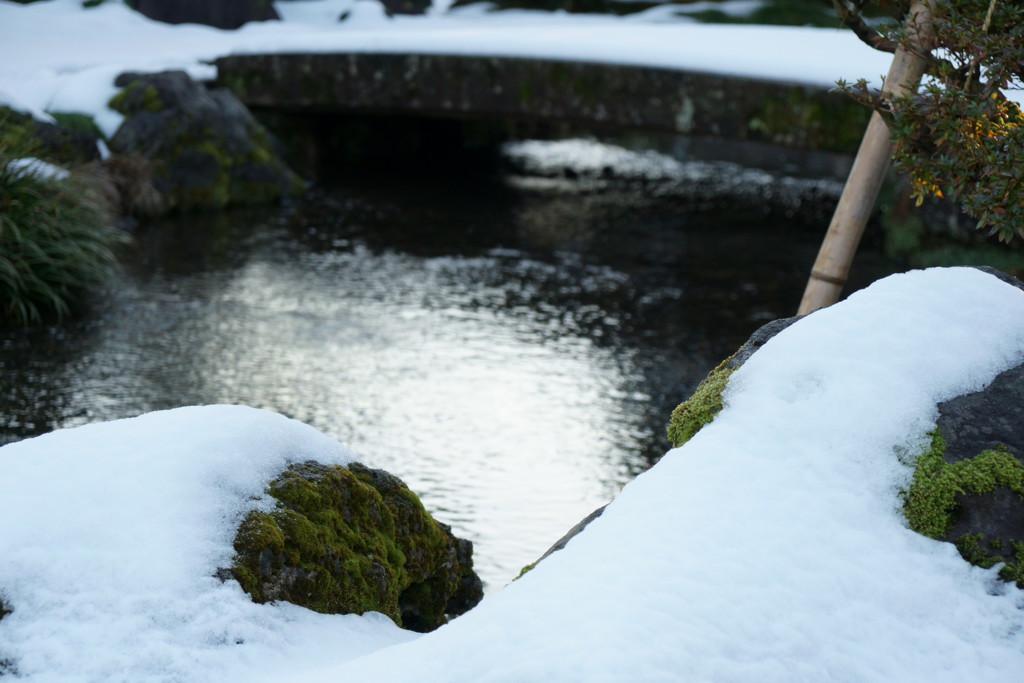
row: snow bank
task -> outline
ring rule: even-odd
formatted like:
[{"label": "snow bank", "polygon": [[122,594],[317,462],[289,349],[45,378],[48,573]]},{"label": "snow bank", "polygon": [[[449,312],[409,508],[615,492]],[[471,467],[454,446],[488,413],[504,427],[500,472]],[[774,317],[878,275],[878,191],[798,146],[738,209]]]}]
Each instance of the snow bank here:
[{"label": "snow bank", "polygon": [[291,462],[308,460],[344,464],[354,457],[336,442],[308,426],[265,411],[235,406],[213,406],[152,413],[136,418],[60,431],[0,448],[0,598],[15,611],[0,621],[0,661],[10,658],[28,681],[246,681],[265,675],[272,680],[296,669],[296,662],[327,664],[411,637],[382,615],[328,617],[291,605],[254,605],[234,581],[222,582],[213,576],[218,568],[230,566],[235,529],[246,511],[259,504],[265,485]]},{"label": "snow bank", "polygon": [[1024,360],[1024,293],[976,269],[925,270],[888,278],[789,327],[759,350],[731,379],[724,409],[714,422],[629,485],[587,530],[518,581],[486,598],[476,609],[429,635],[405,633],[381,615],[327,617],[292,605],[253,605],[233,580],[222,583],[213,574],[230,563],[234,530],[246,510],[261,504],[264,484],[293,461],[350,462],[353,454],[314,429],[272,413],[236,406],[192,407],[60,431],[0,448],[0,596],[15,611],[0,621],[0,661],[11,659],[27,681],[641,681],[1019,681],[1024,662],[1024,593],[961,560],[953,547],[909,532],[900,514],[898,492],[910,473],[897,455],[911,452],[934,422],[936,402],[982,387],[1001,371]]},{"label": "snow bank", "polygon": [[976,269],[938,269],[891,277],[788,328],[762,348],[732,377],[724,410],[712,424],[629,485],[589,528],[522,578],[448,626],[413,641],[295,681],[758,681],[1019,681],[1024,665],[1024,594],[961,560],[953,547],[909,532],[900,514],[898,491],[910,474],[896,453],[913,447],[934,422],[936,402],[982,387],[1002,370],[1024,360],[1024,293]]}]

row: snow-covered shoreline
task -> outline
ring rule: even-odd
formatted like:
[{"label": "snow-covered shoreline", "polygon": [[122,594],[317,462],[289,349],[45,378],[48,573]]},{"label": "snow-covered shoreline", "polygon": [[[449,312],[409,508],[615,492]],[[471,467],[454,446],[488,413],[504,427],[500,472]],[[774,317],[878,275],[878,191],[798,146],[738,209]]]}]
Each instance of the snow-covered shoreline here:
[{"label": "snow-covered shoreline", "polygon": [[1017,681],[1024,662],[1024,593],[961,559],[953,546],[912,533],[901,516],[898,493],[910,473],[896,453],[914,450],[934,422],[937,402],[983,386],[1001,371],[1024,361],[1024,292],[977,269],[957,268],[913,272],[884,279],[838,304],[800,320],[769,341],[733,375],[717,419],[626,487],[601,516],[562,550],[452,623],[422,637],[402,631],[379,615],[329,617],[286,604],[253,605],[233,580],[222,584],[212,574],[230,558],[233,526],[277,468],[297,459],[347,462],[353,455],[312,428],[265,411],[229,406],[186,408],[56,432],[0,448],[0,558],[0,595],[13,612],[0,620],[0,659],[13,664],[25,680],[566,681]]}]

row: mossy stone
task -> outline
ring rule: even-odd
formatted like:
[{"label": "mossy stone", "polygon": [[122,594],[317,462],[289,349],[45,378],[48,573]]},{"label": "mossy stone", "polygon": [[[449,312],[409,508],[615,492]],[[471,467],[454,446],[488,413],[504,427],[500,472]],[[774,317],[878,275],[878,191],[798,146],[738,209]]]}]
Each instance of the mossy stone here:
[{"label": "mossy stone", "polygon": [[722,394],[734,369],[728,366],[729,358],[712,371],[697,387],[691,396],[672,411],[667,430],[668,439],[674,447],[679,447],[688,441],[705,425],[711,422],[723,407]]},{"label": "mossy stone", "polygon": [[164,109],[164,104],[160,96],[159,90],[153,85],[138,80],[129,83],[108,101],[108,106],[112,109],[127,116],[141,111],[158,112]]},{"label": "mossy stone", "polygon": [[230,91],[219,89],[210,90],[190,79],[186,73],[173,71],[154,74],[123,73],[115,82],[123,89],[110,100],[110,106],[125,115],[125,120],[110,141],[110,149],[116,153],[141,155],[152,163],[153,184],[162,195],[166,209],[182,211],[220,209],[230,205],[269,203],[304,191],[305,183],[282,159],[273,138]]},{"label": "mossy stone", "polygon": [[774,320],[758,328],[736,352],[717,366],[698,386],[689,398],[674,409],[670,417],[668,428],[668,439],[676,448],[687,441],[705,425],[711,422],[723,407],[722,394],[732,373],[741,366],[760,348],[777,334],[798,320],[798,316]]},{"label": "mossy stone", "polygon": [[233,544],[237,554],[229,572],[256,602],[286,600],[323,613],[349,613],[382,612],[403,627],[428,632],[475,605],[482,596],[482,585],[472,568],[472,544],[453,536],[449,527],[434,520],[414,494],[395,476],[354,463],[347,467],[306,463],[293,465],[269,485],[267,493],[277,501],[272,511],[250,511],[240,526]]},{"label": "mossy stone", "polygon": [[[911,484],[905,495],[904,512],[911,529],[929,537],[953,542],[966,560],[986,569],[1004,562],[999,576],[1024,588],[1024,464],[1004,447],[984,450],[973,457],[951,462],[945,460],[946,444],[939,429],[932,431],[929,447],[917,457]],[[1021,533],[1021,538],[994,536],[985,533],[964,531],[957,528],[958,519],[964,515],[964,505],[980,505],[984,514],[995,515],[1012,529],[1015,525]]]},{"label": "mossy stone", "polygon": [[98,142],[103,136],[89,116],[70,112],[51,112],[55,119],[56,124],[38,120],[29,115],[0,105],[0,144],[24,151],[31,155],[57,165],[68,167],[80,165],[99,159]]}]

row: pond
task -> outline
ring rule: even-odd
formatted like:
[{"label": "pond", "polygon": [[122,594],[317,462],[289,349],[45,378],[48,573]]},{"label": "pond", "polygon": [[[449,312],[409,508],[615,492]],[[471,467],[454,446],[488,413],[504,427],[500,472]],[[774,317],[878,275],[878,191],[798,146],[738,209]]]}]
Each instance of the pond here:
[{"label": "pond", "polygon": [[[475,544],[477,568],[490,591],[507,583],[577,522],[659,458],[669,446],[663,433],[668,414],[718,362],[730,354],[763,322],[794,314],[838,185],[834,179],[807,179],[717,162],[675,160],[582,142],[572,145],[510,145],[499,168],[451,175],[367,174],[281,207],[154,221],[139,227],[122,275],[83,319],[56,328],[0,331],[0,444],[61,428],[185,405],[235,403],[273,410],[315,426],[349,446],[366,464],[393,472],[419,493],[429,510]],[[894,269],[867,245],[857,259],[857,287]]]}]

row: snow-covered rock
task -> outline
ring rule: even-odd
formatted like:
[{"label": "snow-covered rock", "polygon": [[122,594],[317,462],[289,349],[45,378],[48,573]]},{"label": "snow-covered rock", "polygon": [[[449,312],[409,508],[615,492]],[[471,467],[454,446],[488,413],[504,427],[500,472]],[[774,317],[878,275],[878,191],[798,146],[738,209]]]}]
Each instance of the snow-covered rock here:
[{"label": "snow-covered rock", "polygon": [[219,581],[215,570],[231,564],[234,529],[249,511],[273,509],[264,484],[291,463],[349,464],[355,456],[315,429],[271,413],[235,406],[186,408],[53,433],[0,448],[0,599],[10,612],[0,620],[0,664],[29,682],[60,680],[209,681],[758,681],[956,681],[1017,682],[1024,667],[1024,592],[962,559],[953,545],[925,537],[907,527],[901,493],[913,478],[912,456],[927,448],[940,403],[984,388],[999,374],[1024,362],[1024,292],[976,268],[922,270],[884,279],[838,304],[806,316],[771,338],[731,375],[716,419],[624,488],[599,518],[535,568],[449,624],[422,636],[400,629],[382,615],[323,615],[286,603],[253,604],[235,581]]},{"label": "snow-covered rock", "polygon": [[111,100],[111,106],[126,117],[110,141],[110,149],[118,154],[143,156],[152,163],[154,187],[163,195],[168,208],[183,210],[221,208],[233,204],[253,204],[273,201],[283,196],[299,193],[305,188],[303,182],[278,155],[269,133],[227,89],[208,90],[181,70],[151,74],[127,73],[118,77],[116,84],[123,90]]}]

